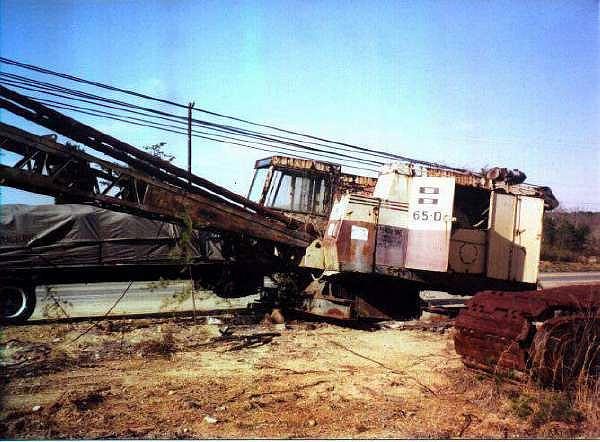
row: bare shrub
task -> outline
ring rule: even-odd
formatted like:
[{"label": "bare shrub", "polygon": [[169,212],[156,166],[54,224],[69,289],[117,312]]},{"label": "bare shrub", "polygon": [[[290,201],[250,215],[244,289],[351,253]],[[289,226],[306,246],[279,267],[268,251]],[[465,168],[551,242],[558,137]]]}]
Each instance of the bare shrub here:
[{"label": "bare shrub", "polygon": [[161,332],[160,337],[139,342],[133,347],[133,351],[141,356],[158,355],[168,357],[175,353],[177,349],[176,342],[172,330],[168,329]]},{"label": "bare shrub", "polygon": [[[538,435],[553,437],[567,437],[582,431],[588,436],[598,436],[600,432],[600,406],[597,399],[600,392],[600,319],[594,310],[576,315],[564,311],[565,317],[559,311],[556,318],[547,320],[535,337],[532,345],[531,366],[529,373],[531,381],[522,387],[521,391],[508,397],[509,406],[514,415],[523,420],[527,420],[533,429],[540,429]],[[585,430],[581,423],[585,422]]]},{"label": "bare shrub", "polygon": [[585,312],[587,313],[575,316],[559,317],[546,321],[542,330],[538,331],[532,344],[531,371],[531,377],[541,384],[566,389],[571,389],[576,386],[596,382],[600,374],[600,319],[595,312]]},{"label": "bare shrub", "polygon": [[183,286],[181,289],[177,289],[170,295],[166,298],[163,299],[160,310],[172,308],[176,306],[179,306],[189,299],[190,299],[193,293],[193,284],[191,280],[189,281],[183,281]]},{"label": "bare shrub", "polygon": [[57,290],[53,287],[47,287],[44,295],[42,299],[44,303],[42,311],[42,316],[46,319],[57,319],[68,318],[69,316],[66,310],[68,308],[73,308],[73,304],[69,301],[65,300],[61,298],[56,294]]},{"label": "bare shrub", "polygon": [[596,379],[595,382],[589,382],[578,383],[574,392],[573,399],[575,406],[583,415],[586,421],[590,434],[596,437],[600,437],[600,404],[598,400],[600,396],[600,379]]}]

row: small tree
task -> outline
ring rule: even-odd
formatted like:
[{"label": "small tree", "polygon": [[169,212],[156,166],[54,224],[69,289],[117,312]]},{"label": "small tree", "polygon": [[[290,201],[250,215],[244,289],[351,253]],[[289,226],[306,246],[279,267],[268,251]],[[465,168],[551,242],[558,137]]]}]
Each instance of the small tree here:
[{"label": "small tree", "polygon": [[554,216],[548,216],[544,218],[544,224],[542,248],[542,256],[544,259],[561,261],[573,261],[592,245],[591,230],[590,225],[581,223],[577,225],[570,220],[563,212]]},{"label": "small tree", "polygon": [[166,153],[163,148],[167,144],[164,142],[158,142],[160,143],[150,145],[142,146],[142,148],[154,156],[161,159],[169,162],[173,161],[176,157],[172,155]]},{"label": "small tree", "polygon": [[556,242],[557,236],[557,227],[556,222],[554,218],[550,216],[546,216],[543,220],[543,241],[546,246],[554,246]]}]

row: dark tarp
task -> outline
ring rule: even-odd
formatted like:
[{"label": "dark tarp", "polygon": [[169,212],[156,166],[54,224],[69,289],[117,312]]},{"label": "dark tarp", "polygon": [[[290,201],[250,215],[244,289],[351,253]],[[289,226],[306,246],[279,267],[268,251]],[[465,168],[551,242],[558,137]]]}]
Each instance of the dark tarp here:
[{"label": "dark tarp", "polygon": [[[174,264],[184,261],[179,239],[182,228],[173,224],[86,205],[70,204],[54,205],[0,205],[0,269],[41,267],[131,264]],[[222,261],[218,239],[212,233],[195,231],[191,235],[189,254],[194,262],[208,260]]]}]

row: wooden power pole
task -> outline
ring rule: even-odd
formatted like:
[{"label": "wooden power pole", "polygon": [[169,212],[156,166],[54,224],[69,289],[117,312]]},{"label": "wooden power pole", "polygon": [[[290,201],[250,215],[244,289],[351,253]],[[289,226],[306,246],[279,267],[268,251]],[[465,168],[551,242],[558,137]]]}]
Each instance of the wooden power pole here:
[{"label": "wooden power pole", "polygon": [[[196,102],[189,102],[188,107],[188,171],[191,175],[192,171],[192,165],[191,167],[192,161],[192,110]],[[188,180],[190,187],[191,185],[191,177]]]}]

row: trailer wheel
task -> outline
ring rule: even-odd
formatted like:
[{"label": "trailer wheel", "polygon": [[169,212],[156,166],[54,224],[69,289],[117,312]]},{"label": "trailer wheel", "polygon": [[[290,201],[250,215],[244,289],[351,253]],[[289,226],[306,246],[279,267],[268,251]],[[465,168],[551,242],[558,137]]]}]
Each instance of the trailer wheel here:
[{"label": "trailer wheel", "polygon": [[27,320],[32,314],[35,308],[36,303],[36,299],[34,287],[17,284],[10,284],[5,284],[0,287],[0,297],[1,317],[2,323],[21,323]]}]

